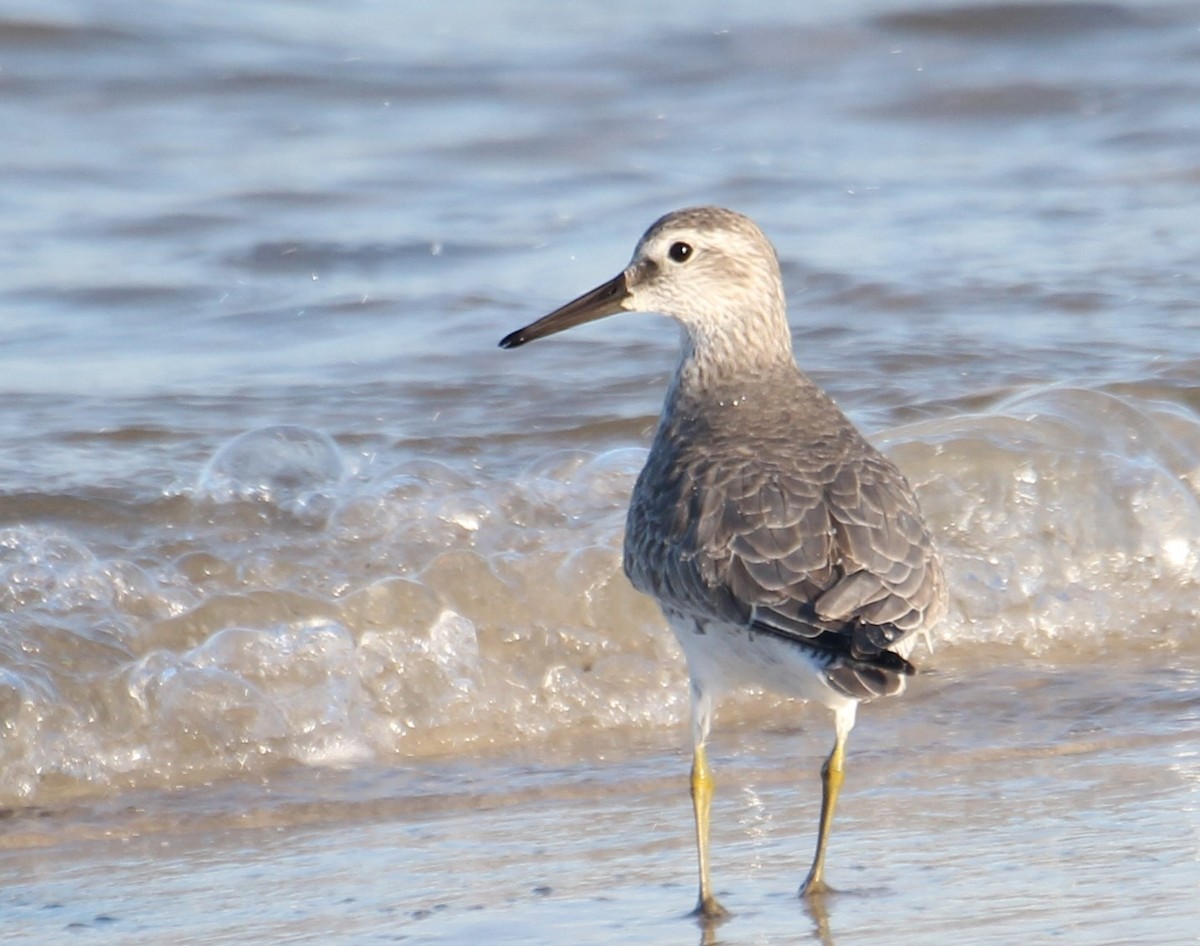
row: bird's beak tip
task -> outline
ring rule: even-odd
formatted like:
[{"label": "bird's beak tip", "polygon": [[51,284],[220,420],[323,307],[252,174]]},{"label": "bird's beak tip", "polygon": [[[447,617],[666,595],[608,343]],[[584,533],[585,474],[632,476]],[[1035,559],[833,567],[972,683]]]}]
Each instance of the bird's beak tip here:
[{"label": "bird's beak tip", "polygon": [[499,343],[500,348],[509,349],[521,346],[529,342],[608,315],[627,310],[629,294],[625,272],[540,319],[505,336]]}]

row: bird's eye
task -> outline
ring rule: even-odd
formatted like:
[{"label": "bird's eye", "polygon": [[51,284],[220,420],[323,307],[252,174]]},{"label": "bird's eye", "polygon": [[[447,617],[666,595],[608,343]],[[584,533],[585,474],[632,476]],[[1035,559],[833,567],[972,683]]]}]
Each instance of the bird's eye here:
[{"label": "bird's eye", "polygon": [[683,263],[691,257],[693,252],[693,247],[689,244],[683,241],[672,244],[668,251],[668,255],[671,260],[677,263]]}]

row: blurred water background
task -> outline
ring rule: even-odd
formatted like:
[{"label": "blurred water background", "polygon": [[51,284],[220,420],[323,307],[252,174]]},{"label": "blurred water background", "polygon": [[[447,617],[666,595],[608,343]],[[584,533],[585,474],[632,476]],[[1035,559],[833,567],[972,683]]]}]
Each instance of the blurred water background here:
[{"label": "blurred water background", "polygon": [[623,316],[511,354],[495,349],[500,336],[618,272],[649,222],[677,206],[719,202],[755,217],[781,253],[799,362],[910,475],[947,557],[953,606],[910,697],[863,711],[831,856],[831,878],[878,893],[841,901],[825,926],[791,901],[810,848],[829,722],[821,712],[752,693],[726,707],[717,734],[717,882],[739,915],[720,942],[888,942],[969,941],[1195,942],[1200,890],[1200,601],[1200,7],[1193,3],[726,3],[372,2],[7,2],[0,9],[0,672],[0,932],[21,941],[212,942],[339,940],[617,942],[694,940],[686,770],[687,681],[677,649],[653,605],[630,590],[619,568],[624,509],[676,355],[676,330],[654,316]]}]

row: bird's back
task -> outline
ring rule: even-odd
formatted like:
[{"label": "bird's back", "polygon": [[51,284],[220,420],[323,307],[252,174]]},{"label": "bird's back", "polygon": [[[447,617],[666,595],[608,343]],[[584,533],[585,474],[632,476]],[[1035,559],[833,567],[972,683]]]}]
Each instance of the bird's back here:
[{"label": "bird's back", "polygon": [[827,680],[834,688],[859,699],[898,692],[911,668],[904,659],[916,635],[932,626],[945,610],[945,586],[939,559],[908,482],[894,465],[866,441],[833,402],[796,368],[774,376],[759,377],[724,391],[707,389],[698,395],[675,385],[631,501],[625,540],[625,570],[636,588],[657,598],[665,610],[789,640],[825,658]]}]

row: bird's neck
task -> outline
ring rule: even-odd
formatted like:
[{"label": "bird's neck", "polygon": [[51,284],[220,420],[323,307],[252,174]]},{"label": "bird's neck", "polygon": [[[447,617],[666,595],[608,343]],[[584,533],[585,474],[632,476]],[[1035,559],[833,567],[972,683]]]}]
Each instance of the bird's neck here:
[{"label": "bird's neck", "polygon": [[686,344],[682,356],[669,388],[655,441],[662,443],[694,440],[698,429],[706,430],[705,438],[718,438],[726,432],[744,441],[752,431],[783,431],[792,440],[807,438],[836,438],[852,427],[833,401],[796,365],[789,340],[780,341],[772,348],[742,349],[738,358],[718,357],[713,348]]},{"label": "bird's neck", "polygon": [[782,382],[790,388],[800,374],[795,362],[786,321],[780,319],[778,324],[760,327],[761,331],[736,333],[700,332],[685,326],[682,336],[681,355],[668,395],[668,401],[685,401],[700,400],[710,403],[715,399],[733,401],[746,394]]}]

